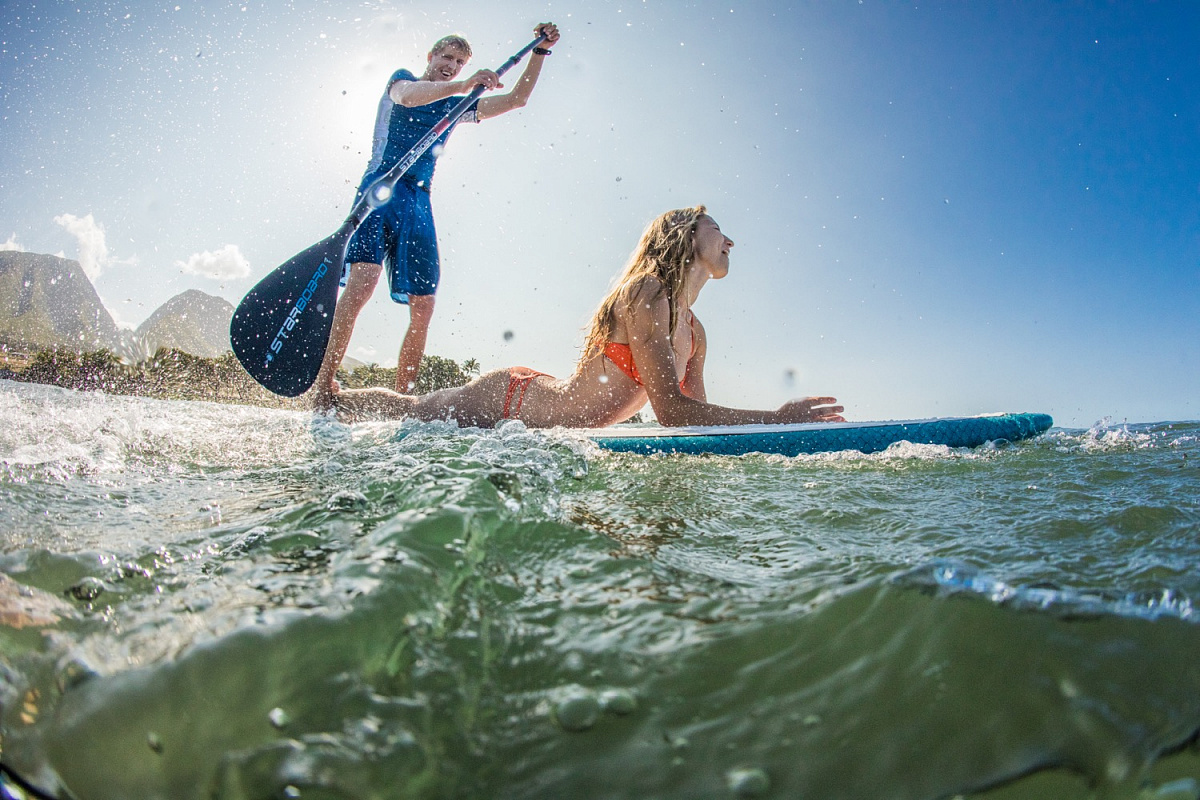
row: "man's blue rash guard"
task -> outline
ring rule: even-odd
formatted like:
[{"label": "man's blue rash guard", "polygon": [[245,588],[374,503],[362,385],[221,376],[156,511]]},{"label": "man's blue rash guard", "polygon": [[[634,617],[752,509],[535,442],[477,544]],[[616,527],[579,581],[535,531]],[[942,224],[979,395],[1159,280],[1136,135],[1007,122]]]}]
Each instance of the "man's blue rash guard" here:
[{"label": "man's blue rash guard", "polygon": [[[452,125],[418,159],[398,182],[390,202],[369,214],[349,243],[341,284],[345,285],[351,263],[383,264],[388,268],[391,297],[398,303],[407,303],[409,295],[434,295],[440,279],[440,264],[429,192],[437,156],[456,125]],[[416,81],[416,77],[408,70],[400,69],[393,74],[380,102],[376,122],[372,156],[358,190],[358,197],[380,177],[388,172],[430,129],[444,118],[463,98],[453,96],[424,105],[409,108],[394,102],[390,96],[390,88],[397,81]],[[458,121],[477,122],[477,103],[471,105]]]},{"label": "man's blue rash guard", "polygon": [[[379,105],[374,133],[372,156],[359,187],[360,193],[399,161],[415,143],[439,122],[462,100],[462,96],[451,96],[422,106],[406,107],[394,102],[390,95],[390,88],[397,81],[414,82],[418,80],[409,70],[401,69],[392,74]],[[433,174],[437,155],[454,129],[456,122],[424,152],[402,179],[428,190]],[[477,101],[461,116],[458,122],[477,122]]]}]

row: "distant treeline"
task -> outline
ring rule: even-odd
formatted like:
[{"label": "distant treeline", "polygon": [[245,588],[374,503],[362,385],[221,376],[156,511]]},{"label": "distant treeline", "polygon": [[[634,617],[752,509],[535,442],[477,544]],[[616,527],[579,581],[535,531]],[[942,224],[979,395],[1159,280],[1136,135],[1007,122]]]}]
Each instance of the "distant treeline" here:
[{"label": "distant treeline", "polygon": [[[63,349],[46,349],[29,356],[0,353],[0,377],[12,380],[48,384],[73,389],[166,399],[201,400],[285,408],[304,408],[307,404],[303,397],[292,399],[277,396],[263,388],[248,375],[231,352],[217,358],[202,358],[175,349],[161,349],[148,359],[129,364],[108,350],[80,353]],[[458,364],[450,359],[426,355],[422,360],[415,393],[422,394],[442,388],[463,385],[479,374],[480,366],[474,358]],[[394,388],[396,369],[370,364],[351,371],[339,370],[338,379],[345,388],[379,386]]]}]

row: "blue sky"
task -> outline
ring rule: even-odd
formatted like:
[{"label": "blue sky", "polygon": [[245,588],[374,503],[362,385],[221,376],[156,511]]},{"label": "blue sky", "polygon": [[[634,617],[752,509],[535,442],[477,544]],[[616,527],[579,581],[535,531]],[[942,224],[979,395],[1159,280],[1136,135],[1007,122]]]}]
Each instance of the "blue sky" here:
[{"label": "blue sky", "polygon": [[[0,19],[0,246],[81,258],[115,318],[133,326],[178,292],[194,287],[236,302],[258,279],[296,252],[330,234],[345,216],[368,156],[375,104],[393,68],[422,66],[429,43],[447,32],[463,32],[476,49],[472,67],[494,67],[529,40],[534,23],[554,19],[564,32],[528,108],[454,133],[435,178],[434,201],[443,253],[443,280],[428,351],[493,367],[524,364],[557,374],[570,372],[590,313],[650,219],[665,209],[703,202],[735,242],[730,277],[707,287],[696,308],[709,333],[709,399],[732,405],[767,408],[800,394],[835,394],[856,419],[926,417],[1010,410],[1049,411],[1060,425],[1200,418],[1200,61],[1194,52],[1200,9],[1195,3],[1025,3],[741,2],[435,3],[423,2],[166,2],[4,2]],[[350,355],[391,365],[408,315],[380,290],[360,320]]]}]

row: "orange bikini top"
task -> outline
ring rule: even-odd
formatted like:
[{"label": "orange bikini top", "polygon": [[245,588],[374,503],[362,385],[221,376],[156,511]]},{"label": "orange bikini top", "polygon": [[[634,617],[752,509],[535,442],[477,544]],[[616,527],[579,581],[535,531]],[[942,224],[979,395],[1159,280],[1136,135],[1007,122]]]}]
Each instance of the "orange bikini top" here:
[{"label": "orange bikini top", "polygon": [[[636,365],[634,361],[630,347],[627,343],[609,342],[605,345],[603,353],[618,369],[629,377],[639,386],[644,386]],[[693,321],[694,317],[689,310],[689,325],[692,329],[691,353],[689,355],[689,360],[695,354],[696,344]],[[686,370],[684,379],[680,381],[681,388],[687,377]]]}]

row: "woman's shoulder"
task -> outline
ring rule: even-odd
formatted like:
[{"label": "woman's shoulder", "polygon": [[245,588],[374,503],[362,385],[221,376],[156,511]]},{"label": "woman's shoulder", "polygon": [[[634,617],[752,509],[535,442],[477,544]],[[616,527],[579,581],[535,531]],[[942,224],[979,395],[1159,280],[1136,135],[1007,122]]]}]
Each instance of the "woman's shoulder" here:
[{"label": "woman's shoulder", "polygon": [[667,294],[666,286],[659,277],[652,275],[643,275],[631,281],[627,286],[626,295],[631,302],[647,303],[661,297],[666,300]]},{"label": "woman's shoulder", "polygon": [[635,324],[635,321],[652,319],[669,313],[669,298],[667,290],[661,280],[654,276],[641,276],[629,282],[621,293],[622,298],[613,309],[619,327],[625,325]]}]

